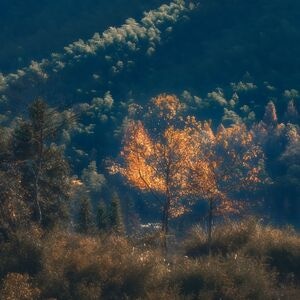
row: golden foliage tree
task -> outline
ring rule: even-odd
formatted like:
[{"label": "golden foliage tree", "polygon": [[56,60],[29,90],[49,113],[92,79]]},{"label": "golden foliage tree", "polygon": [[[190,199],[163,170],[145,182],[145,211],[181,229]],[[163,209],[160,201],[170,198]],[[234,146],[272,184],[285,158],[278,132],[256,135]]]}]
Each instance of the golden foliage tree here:
[{"label": "golden foliage tree", "polygon": [[220,126],[216,134],[214,133],[209,122],[198,122],[193,116],[182,117],[180,113],[182,107],[179,100],[175,96],[165,95],[160,95],[152,101],[149,111],[153,125],[156,118],[156,126],[145,129],[145,122],[139,121],[130,121],[125,132],[121,154],[122,163],[111,165],[111,173],[119,173],[127,179],[128,183],[143,191],[152,193],[155,198],[161,203],[162,211],[162,231],[164,238],[163,242],[165,247],[168,230],[169,218],[182,215],[187,209],[187,204],[195,199],[204,199],[209,201],[209,239],[211,235],[211,228],[214,211],[231,212],[238,208],[233,205],[232,197],[259,183],[263,172],[263,154],[259,146],[255,145],[252,133],[248,131],[245,125],[240,124],[227,128]]},{"label": "golden foliage tree", "polygon": [[[164,247],[166,242],[165,237],[168,232],[168,225],[170,217],[176,217],[184,213],[186,209],[182,202],[185,197],[187,191],[186,186],[186,179],[188,174],[186,164],[188,158],[193,150],[190,146],[189,139],[183,120],[177,116],[181,108],[181,104],[175,96],[165,95],[161,95],[153,100],[149,112],[151,116],[155,116],[157,126],[147,130],[141,121],[129,121],[123,141],[123,147],[121,152],[122,164],[114,164],[111,168],[112,173],[119,173],[125,177],[130,184],[145,192],[150,192],[161,205],[162,213],[162,231],[164,238]],[[174,127],[180,123],[184,125],[181,127]]]},{"label": "golden foliage tree", "polygon": [[211,238],[213,215],[220,214],[237,213],[243,208],[243,204],[237,200],[243,198],[246,191],[253,190],[257,188],[266,178],[264,170],[264,155],[260,146],[255,143],[253,133],[247,129],[244,124],[236,124],[230,127],[226,128],[220,125],[216,133],[212,131],[211,124],[207,122],[201,123],[194,122],[198,128],[193,138],[197,140],[194,155],[190,157],[189,167],[190,173],[188,184],[190,194],[200,198],[205,199],[209,202],[208,235],[209,241]]}]

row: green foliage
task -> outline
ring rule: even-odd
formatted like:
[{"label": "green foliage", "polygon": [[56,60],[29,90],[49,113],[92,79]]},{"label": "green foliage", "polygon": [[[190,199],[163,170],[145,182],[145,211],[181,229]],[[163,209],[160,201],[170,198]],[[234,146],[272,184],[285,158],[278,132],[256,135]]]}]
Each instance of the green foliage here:
[{"label": "green foliage", "polygon": [[69,186],[69,167],[61,148],[54,144],[56,137],[61,130],[64,121],[57,117],[58,113],[50,109],[42,99],[37,99],[29,108],[29,120],[20,122],[15,129],[13,137],[13,155],[12,162],[16,161],[21,178],[20,182],[24,192],[26,202],[30,203],[33,210],[33,219],[47,228],[53,226],[56,222],[62,222],[68,218],[67,205]]},{"label": "green foliage", "polygon": [[97,227],[100,232],[105,232],[107,229],[109,224],[108,223],[107,209],[103,201],[100,201],[97,210],[97,214],[96,219]]},{"label": "green foliage", "polygon": [[36,227],[30,228],[25,228],[16,232],[12,235],[10,237],[9,241],[3,242],[0,245],[0,279],[7,275],[5,274],[12,273],[27,273],[31,275],[36,275],[39,271],[41,267],[42,243],[42,233],[40,229]]},{"label": "green foliage", "polygon": [[79,232],[86,233],[90,233],[94,226],[94,218],[92,210],[92,207],[89,198],[85,197],[83,197],[80,202],[79,205],[78,224],[78,228]]},{"label": "green foliage", "polygon": [[123,234],[125,229],[124,226],[122,214],[122,210],[120,200],[118,194],[115,192],[113,192],[109,208],[108,207],[107,217],[108,215],[109,228],[114,232],[119,234]]},{"label": "green foliage", "polygon": [[98,198],[101,191],[106,182],[104,175],[100,174],[97,169],[96,161],[91,161],[88,166],[88,167],[83,170],[81,178],[83,182],[86,189],[86,193],[88,194],[92,201],[97,199]]}]

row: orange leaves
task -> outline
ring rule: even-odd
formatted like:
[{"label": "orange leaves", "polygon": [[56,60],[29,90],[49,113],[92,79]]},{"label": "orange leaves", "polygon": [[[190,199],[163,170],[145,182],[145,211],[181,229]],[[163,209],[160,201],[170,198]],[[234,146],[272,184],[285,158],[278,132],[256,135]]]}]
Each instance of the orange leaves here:
[{"label": "orange leaves", "polygon": [[162,94],[153,99],[153,102],[154,108],[158,110],[158,115],[160,118],[164,118],[168,120],[170,120],[174,118],[177,114],[180,109],[181,111],[182,106],[179,100],[176,96],[172,95]]},{"label": "orange leaves", "polygon": [[130,121],[125,134],[121,153],[122,165],[113,164],[110,172],[122,174],[131,185],[143,191],[156,193],[166,199],[170,206],[169,211],[171,216],[176,217],[186,212],[187,208],[184,204],[196,198],[210,200],[220,203],[219,209],[229,213],[234,210],[229,200],[236,193],[260,182],[263,170],[263,154],[261,148],[254,143],[253,135],[244,124],[237,124],[227,128],[220,125],[216,133],[212,129],[210,121],[198,122],[194,116],[189,116],[185,118],[179,116],[182,106],[177,98],[171,95],[161,95],[152,100],[152,107],[148,112],[157,119],[155,125],[159,124],[162,119],[167,121],[164,125],[156,127],[150,134],[141,121]]},{"label": "orange leaves", "polygon": [[189,188],[191,195],[197,196],[204,199],[214,200],[218,212],[229,213],[237,212],[241,207],[233,204],[232,198],[241,191],[253,189],[263,180],[263,153],[261,148],[255,144],[252,133],[242,124],[237,124],[228,128],[223,127],[219,128],[216,134],[213,133],[209,123],[204,122],[197,137],[199,139],[198,143],[199,147],[196,157],[192,158],[190,165],[190,175]]}]

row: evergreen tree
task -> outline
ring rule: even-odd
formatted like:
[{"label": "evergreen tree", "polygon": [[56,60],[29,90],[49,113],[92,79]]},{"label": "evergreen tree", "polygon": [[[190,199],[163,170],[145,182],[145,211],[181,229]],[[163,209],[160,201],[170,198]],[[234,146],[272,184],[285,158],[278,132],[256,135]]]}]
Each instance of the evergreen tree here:
[{"label": "evergreen tree", "polygon": [[100,232],[104,232],[107,230],[108,226],[108,222],[107,209],[103,201],[100,201],[98,206],[97,213],[97,227]]},{"label": "evergreen tree", "polygon": [[25,191],[26,201],[31,205],[33,212],[33,219],[45,227],[49,227],[60,221],[65,220],[68,216],[68,210],[67,206],[69,195],[68,196],[69,186],[69,167],[63,153],[62,149],[55,144],[56,139],[62,127],[64,121],[59,118],[59,114],[55,111],[50,109],[42,99],[37,99],[29,108],[29,120],[21,120],[14,131],[13,142],[13,159],[18,163],[18,167],[22,175],[21,184]]},{"label": "evergreen tree", "polygon": [[290,100],[288,104],[286,113],[285,113],[284,117],[287,123],[288,122],[294,123],[296,124],[299,120],[299,114],[296,107],[293,99],[291,100]]},{"label": "evergreen tree", "polygon": [[123,220],[121,206],[119,197],[117,193],[115,192],[113,192],[110,205],[108,212],[108,217],[110,229],[116,233],[121,234],[123,234],[125,230]]},{"label": "evergreen tree", "polygon": [[273,126],[277,125],[278,121],[276,109],[275,105],[273,101],[269,101],[265,109],[265,112],[263,120],[265,124],[269,126]]},{"label": "evergreen tree", "polygon": [[24,199],[24,194],[25,192],[21,184],[21,174],[18,166],[18,162],[15,161],[12,155],[12,130],[4,127],[0,127],[0,241],[7,240],[12,232],[13,233],[21,227],[27,226],[30,218],[30,208]]},{"label": "evergreen tree", "polygon": [[89,197],[92,201],[96,201],[96,200],[99,196],[99,194],[101,190],[105,184],[105,179],[104,175],[100,174],[97,169],[96,161],[91,161],[88,166],[87,168],[82,171],[82,175],[81,177],[84,184],[89,195]]},{"label": "evergreen tree", "polygon": [[126,195],[125,202],[125,214],[124,212],[126,227],[127,229],[130,234],[134,233],[140,226],[140,221],[139,216],[136,211],[134,199],[129,195]]},{"label": "evergreen tree", "polygon": [[86,233],[91,232],[92,228],[93,230],[94,222],[93,218],[92,207],[89,198],[85,197],[84,196],[81,200],[79,207],[78,226],[78,228],[79,232]]}]

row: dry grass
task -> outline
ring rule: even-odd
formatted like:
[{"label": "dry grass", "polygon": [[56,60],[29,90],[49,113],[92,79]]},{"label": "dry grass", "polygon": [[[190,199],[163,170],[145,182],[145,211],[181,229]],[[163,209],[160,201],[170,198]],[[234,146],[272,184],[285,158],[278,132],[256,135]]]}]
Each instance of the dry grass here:
[{"label": "dry grass", "polygon": [[[215,228],[213,233],[213,237],[211,245],[212,253],[215,255],[219,254],[223,256],[234,254],[240,254],[264,261],[270,269],[274,269],[278,272],[281,279],[284,280],[294,279],[296,282],[300,282],[300,235],[291,229],[284,229],[282,230],[262,225],[254,219],[249,219],[241,222],[231,222]],[[206,235],[201,229],[196,227],[192,232],[185,244],[185,251],[188,256],[194,258],[204,256],[208,254],[208,244]]]}]

